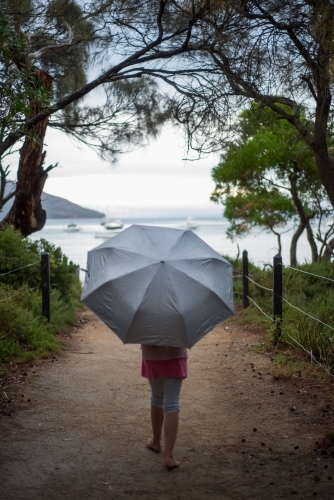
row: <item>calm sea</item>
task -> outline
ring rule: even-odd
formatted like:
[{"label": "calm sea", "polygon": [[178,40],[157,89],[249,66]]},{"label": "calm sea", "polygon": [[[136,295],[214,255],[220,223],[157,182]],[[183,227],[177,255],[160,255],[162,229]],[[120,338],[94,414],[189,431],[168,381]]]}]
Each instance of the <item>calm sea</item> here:
[{"label": "calm sea", "polygon": [[[30,236],[34,240],[43,238],[59,246],[68,258],[85,270],[86,266],[87,252],[105,241],[101,236],[105,233],[108,237],[111,233],[102,227],[100,219],[78,219],[74,220],[60,219],[52,219],[47,221],[43,230]],[[272,235],[258,231],[254,231],[246,237],[232,243],[226,236],[227,223],[219,218],[209,218],[203,219],[197,218],[198,228],[193,231],[208,244],[219,253],[233,258],[237,257],[239,243],[240,251],[247,250],[250,260],[257,264],[262,265],[266,263],[272,263],[273,256],[277,253],[277,239]],[[127,219],[123,218],[124,229],[132,224],[143,224],[179,228],[186,226],[186,220],[179,218],[145,218]],[[298,245],[298,261],[302,263],[310,259],[311,255],[306,238],[303,234]],[[284,263],[289,264],[289,249],[292,231],[282,235],[282,255]],[[64,230],[69,223],[75,223],[83,229],[79,232],[69,233]],[[81,273],[82,280],[85,273]]]}]

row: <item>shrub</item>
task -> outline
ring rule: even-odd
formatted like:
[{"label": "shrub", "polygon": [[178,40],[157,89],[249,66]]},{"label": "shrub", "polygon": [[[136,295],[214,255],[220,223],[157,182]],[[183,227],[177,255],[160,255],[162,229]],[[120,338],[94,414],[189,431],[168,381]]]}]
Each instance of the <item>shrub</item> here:
[{"label": "shrub", "polygon": [[[57,335],[61,332],[68,329],[76,320],[76,310],[80,305],[81,285],[76,273],[76,266],[62,253],[61,249],[43,239],[33,242],[28,239],[22,239],[21,234],[9,227],[0,233],[0,362],[4,362],[14,358],[21,360],[25,360],[46,355],[55,350],[61,342]],[[40,265],[41,253],[46,251],[50,253],[50,275],[52,287],[50,299],[51,311],[51,319],[49,324],[41,313],[41,285]]]},{"label": "shrub", "polygon": [[[305,264],[297,267],[301,272],[292,269],[288,267],[283,268],[283,319],[281,327],[282,334],[280,340],[295,347],[306,349],[312,356],[312,360],[316,360],[329,369],[334,373],[334,315],[333,311],[334,295],[334,266],[332,262],[324,261],[319,263]],[[249,295],[269,317],[264,316],[259,309],[250,302],[250,307],[241,313],[241,318],[245,321],[252,323],[257,323],[266,328],[270,335],[273,336],[274,330],[272,320],[272,293],[249,282]],[[253,281],[271,290],[273,286],[272,270],[262,270],[251,266],[250,276]],[[240,294],[242,289],[241,280],[235,280],[235,296],[236,304],[240,303]],[[326,280],[314,275],[322,276],[330,280]]]}]

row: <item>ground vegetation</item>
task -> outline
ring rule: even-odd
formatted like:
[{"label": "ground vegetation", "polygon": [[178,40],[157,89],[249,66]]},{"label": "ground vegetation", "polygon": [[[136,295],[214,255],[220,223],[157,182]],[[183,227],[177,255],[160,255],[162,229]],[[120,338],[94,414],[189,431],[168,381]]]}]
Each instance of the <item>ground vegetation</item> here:
[{"label": "ground vegetation", "polygon": [[[66,257],[59,248],[42,239],[34,242],[28,239],[23,239],[19,232],[10,227],[0,232],[0,362],[11,361],[24,361],[45,356],[59,348],[61,341],[59,334],[64,333],[76,322],[81,289],[81,285],[78,277],[77,266]],[[41,256],[42,252],[48,252],[50,256],[50,281],[51,285],[50,300],[51,318],[49,323],[42,313],[41,276]]]},{"label": "ground vegetation", "polygon": [[249,282],[249,307],[243,309],[242,300],[241,260],[235,263],[235,273],[236,277],[234,281],[235,303],[239,312],[237,318],[238,322],[245,325],[257,325],[268,332],[268,341],[281,345],[290,346],[297,351],[304,351],[310,362],[334,374],[333,329],[333,317],[331,304],[334,298],[334,270],[331,262],[324,260],[319,263],[307,263],[297,266],[283,265],[282,305],[283,309],[280,331],[278,335],[272,311],[273,301],[273,296],[271,291],[273,287],[273,271],[270,263],[262,268],[249,263],[249,277],[253,280]]}]

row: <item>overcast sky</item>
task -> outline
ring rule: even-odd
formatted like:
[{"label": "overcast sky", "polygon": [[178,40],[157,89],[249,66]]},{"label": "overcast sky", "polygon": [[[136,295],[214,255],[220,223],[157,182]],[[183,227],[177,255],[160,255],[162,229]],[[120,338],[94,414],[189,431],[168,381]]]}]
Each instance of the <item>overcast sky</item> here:
[{"label": "overcast sky", "polygon": [[[62,197],[83,206],[95,208],[111,215],[129,215],[135,211],[145,211],[181,209],[189,211],[189,217],[196,211],[209,210],[217,214],[221,213],[221,208],[209,201],[214,185],[210,173],[212,167],[216,165],[219,159],[216,154],[199,161],[184,161],[185,154],[183,137],[178,132],[168,127],[156,141],[152,140],[149,146],[121,156],[116,166],[101,160],[93,151],[86,147],[79,148],[64,134],[49,128],[45,140],[47,153],[46,164],[59,162],[59,167],[50,172],[45,187],[45,192]],[[11,178],[15,176],[14,162]]]}]

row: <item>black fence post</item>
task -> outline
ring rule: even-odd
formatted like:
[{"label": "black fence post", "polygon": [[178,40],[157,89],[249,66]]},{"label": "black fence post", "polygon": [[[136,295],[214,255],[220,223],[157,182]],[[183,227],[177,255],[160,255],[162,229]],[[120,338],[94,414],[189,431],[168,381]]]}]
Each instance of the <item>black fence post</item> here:
[{"label": "black fence post", "polygon": [[49,323],[50,319],[50,266],[49,253],[45,252],[41,256],[41,264],[42,286],[42,315],[46,318]]},{"label": "black fence post", "polygon": [[283,270],[282,261],[282,256],[278,254],[273,257],[273,318],[275,327],[274,336],[274,341],[276,344],[279,340],[281,335],[282,311],[282,268]]},{"label": "black fence post", "polygon": [[80,278],[80,266],[76,266],[75,271],[76,276],[79,280]]},{"label": "black fence post", "polygon": [[243,293],[243,307],[246,308],[249,306],[249,298],[248,300],[249,292],[248,269],[248,253],[245,249],[242,254],[242,273]]}]

